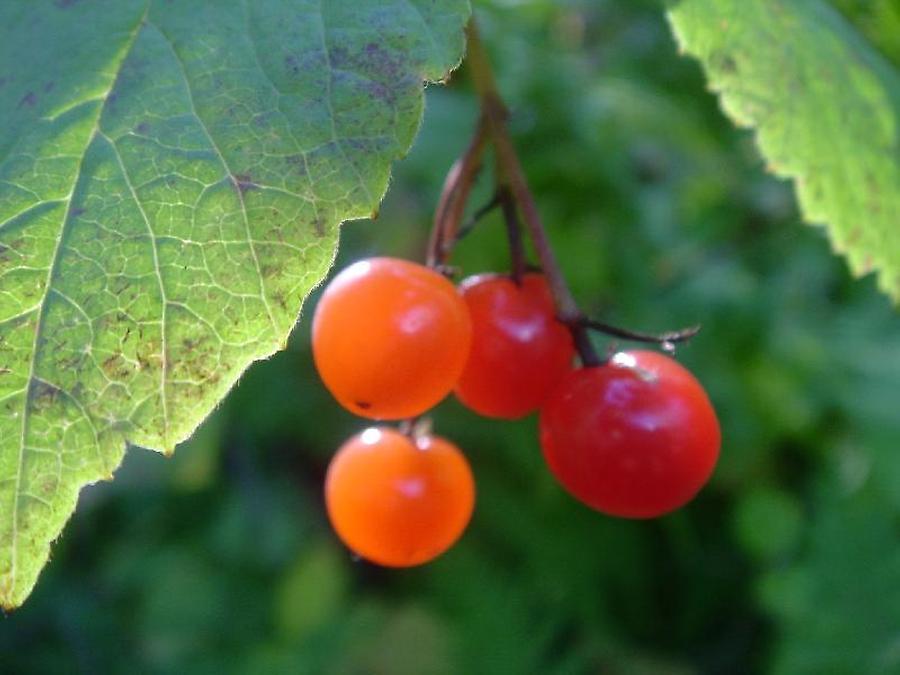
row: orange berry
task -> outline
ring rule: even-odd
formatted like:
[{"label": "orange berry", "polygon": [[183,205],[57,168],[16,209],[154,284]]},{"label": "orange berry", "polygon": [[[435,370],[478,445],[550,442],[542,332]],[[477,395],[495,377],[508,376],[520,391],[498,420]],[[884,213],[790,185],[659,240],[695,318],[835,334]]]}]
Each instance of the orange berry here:
[{"label": "orange berry", "polygon": [[467,308],[451,283],[436,271],[419,264],[394,258],[372,258],[352,264],[335,277],[322,295],[313,318],[312,343],[315,364],[324,383],[340,404],[355,414],[375,419],[400,419],[417,416],[440,402],[453,388],[465,364],[471,341],[471,325]]},{"label": "orange berry", "polygon": [[325,484],[326,506],[331,523],[341,540],[355,553],[372,562],[389,567],[408,567],[428,562],[443,553],[459,538],[469,521],[474,507],[474,482],[468,462],[456,446],[441,437],[424,436],[414,440],[390,428],[377,427],[368,429],[347,441],[338,451],[330,463]]}]

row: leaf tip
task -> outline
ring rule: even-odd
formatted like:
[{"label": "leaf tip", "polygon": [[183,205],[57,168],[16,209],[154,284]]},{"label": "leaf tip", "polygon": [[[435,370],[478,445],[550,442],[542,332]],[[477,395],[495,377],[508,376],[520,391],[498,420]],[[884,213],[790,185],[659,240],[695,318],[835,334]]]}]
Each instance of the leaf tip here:
[{"label": "leaf tip", "polygon": [[7,579],[0,582],[0,611],[4,614],[11,612],[21,606],[21,600],[16,600],[12,583],[9,579]]}]

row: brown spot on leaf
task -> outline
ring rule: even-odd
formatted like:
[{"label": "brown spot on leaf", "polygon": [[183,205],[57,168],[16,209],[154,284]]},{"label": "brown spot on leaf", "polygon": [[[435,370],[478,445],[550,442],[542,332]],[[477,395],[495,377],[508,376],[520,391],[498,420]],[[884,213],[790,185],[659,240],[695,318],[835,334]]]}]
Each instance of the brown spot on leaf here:
[{"label": "brown spot on leaf", "polygon": [[29,91],[28,93],[23,96],[18,105],[17,108],[22,108],[23,106],[32,107],[37,103],[37,97],[33,91]]},{"label": "brown spot on leaf", "polygon": [[863,259],[861,266],[861,273],[866,274],[870,273],[874,268],[874,263],[873,258],[871,254],[866,254]]},{"label": "brown spot on leaf", "polygon": [[75,354],[72,354],[59,358],[56,365],[63,371],[79,371],[86,357],[83,353],[79,354]]},{"label": "brown spot on leaf", "polygon": [[101,367],[107,376],[113,380],[123,380],[128,378],[132,373],[132,369],[124,360],[120,354],[114,354],[103,361]]},{"label": "brown spot on leaf", "polygon": [[55,477],[50,476],[44,479],[41,483],[41,491],[46,495],[50,495],[54,494],[57,488],[58,483]]},{"label": "brown spot on leaf", "polygon": [[305,161],[303,155],[299,154],[285,156],[285,161],[290,172],[298,177],[303,178],[307,177],[308,173]]},{"label": "brown spot on leaf", "polygon": [[359,74],[369,80],[364,90],[373,98],[383,101],[392,106],[396,103],[396,92],[417,82],[418,78],[397,53],[376,42],[369,42],[363,49],[351,50],[339,45],[332,48],[330,55],[336,77],[341,77],[341,71]]},{"label": "brown spot on leaf", "polygon": [[737,73],[738,69],[737,62],[731,54],[721,51],[717,51],[710,55],[710,60],[713,67],[718,69],[727,75],[733,75]]},{"label": "brown spot on leaf", "polygon": [[29,399],[31,403],[36,410],[40,410],[45,409],[55,403],[60,393],[60,389],[53,385],[42,380],[36,379],[32,379],[32,385],[29,391]]},{"label": "brown spot on leaf", "polygon": [[253,182],[251,174],[234,174],[234,183],[236,187],[242,195],[251,190],[255,189],[259,189],[260,186],[254,182]]}]

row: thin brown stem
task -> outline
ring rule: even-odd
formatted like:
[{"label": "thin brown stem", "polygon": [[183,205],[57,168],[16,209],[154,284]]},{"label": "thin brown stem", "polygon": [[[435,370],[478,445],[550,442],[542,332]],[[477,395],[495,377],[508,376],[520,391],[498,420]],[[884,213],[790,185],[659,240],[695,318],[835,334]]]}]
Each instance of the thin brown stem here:
[{"label": "thin brown stem", "polygon": [[454,245],[470,192],[481,166],[482,157],[487,143],[487,122],[483,116],[479,120],[472,139],[464,154],[454,163],[446,177],[435,213],[434,223],[428,245],[427,264],[432,267],[440,267],[445,266]]},{"label": "thin brown stem", "polygon": [[397,430],[402,434],[408,437],[413,443],[417,443],[420,438],[431,435],[432,425],[432,419],[425,414],[414,417],[401,420],[398,424]]},{"label": "thin brown stem", "polygon": [[466,62],[475,88],[481,100],[482,115],[487,121],[487,128],[494,146],[498,168],[498,179],[507,184],[521,210],[524,223],[533,243],[554,298],[559,316],[570,328],[581,359],[585,366],[598,365],[601,361],[591,342],[586,328],[576,320],[582,315],[566,282],[551,246],[524,173],[506,127],[507,110],[498,93],[492,68],[473,19],[467,26],[468,46]]},{"label": "thin brown stem", "polygon": [[659,334],[654,334],[628,330],[587,317],[582,317],[577,321],[587,329],[598,331],[610,336],[632,341],[657,344],[669,351],[673,350],[675,344],[686,342],[692,338],[700,331],[701,327],[697,325]]},{"label": "thin brown stem", "polygon": [[458,228],[456,238],[456,244],[472,231],[481,219],[500,205],[500,200],[499,195],[495,193],[487,203],[480,207]]},{"label": "thin brown stem", "polygon": [[524,244],[522,237],[522,229],[515,202],[508,186],[504,184],[499,187],[498,196],[504,217],[511,261],[511,277],[517,285],[521,285],[523,277],[527,270],[527,263]]}]

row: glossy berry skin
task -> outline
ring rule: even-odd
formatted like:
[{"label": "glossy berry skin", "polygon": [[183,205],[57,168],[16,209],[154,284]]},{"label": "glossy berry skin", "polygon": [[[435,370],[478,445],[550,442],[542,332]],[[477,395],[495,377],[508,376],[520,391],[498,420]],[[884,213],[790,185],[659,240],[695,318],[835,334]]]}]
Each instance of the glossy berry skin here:
[{"label": "glossy berry skin", "polygon": [[607,365],[577,369],[565,377],[540,412],[540,439],[545,458],[552,472],[569,492],[584,503],[606,514],[630,518],[651,518],[671,512],[691,500],[710,477],[719,455],[720,429],[715,412],[701,384],[684,367],[665,355],[649,351],[633,351],[616,354]]},{"label": "glossy berry skin", "polygon": [[456,395],[464,405],[483,416],[507,419],[517,419],[537,410],[558,381],[571,369],[574,355],[573,341],[569,330],[556,319],[553,298],[543,274],[524,274],[519,286],[507,275],[479,275],[463,280],[460,291],[471,315],[473,330],[472,346],[464,369],[455,390]]},{"label": "glossy berry skin", "polygon": [[339,537],[352,551],[371,562],[390,567],[414,566],[430,561],[445,551],[459,538],[469,521],[474,507],[474,483],[470,467],[460,450],[447,440],[434,436],[424,436],[414,440],[390,428],[370,428],[347,441],[333,457],[327,473],[325,491],[328,515]]},{"label": "glossy berry skin", "polygon": [[438,273],[422,265],[394,258],[373,258],[357,262],[340,272],[327,287],[318,303],[312,324],[312,345],[315,364],[324,383],[340,404],[355,414],[375,419],[399,419],[417,416],[437,404],[451,391],[465,364],[471,340],[471,327],[468,310],[451,282]]}]

